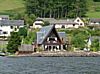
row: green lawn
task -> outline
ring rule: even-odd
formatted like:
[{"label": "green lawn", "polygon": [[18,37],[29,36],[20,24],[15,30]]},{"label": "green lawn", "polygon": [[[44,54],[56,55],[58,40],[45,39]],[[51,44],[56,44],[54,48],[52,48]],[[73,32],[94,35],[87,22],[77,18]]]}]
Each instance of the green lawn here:
[{"label": "green lawn", "polygon": [[100,12],[88,12],[87,15],[89,18],[100,18]]},{"label": "green lawn", "polygon": [[12,15],[16,13],[23,12],[24,12],[25,8],[24,7],[24,1],[22,0],[0,0],[0,14],[5,14]]},{"label": "green lawn", "polygon": [[23,2],[24,4],[23,0],[0,0],[0,12],[7,10],[11,10],[15,9],[13,10],[24,7],[24,6]]}]

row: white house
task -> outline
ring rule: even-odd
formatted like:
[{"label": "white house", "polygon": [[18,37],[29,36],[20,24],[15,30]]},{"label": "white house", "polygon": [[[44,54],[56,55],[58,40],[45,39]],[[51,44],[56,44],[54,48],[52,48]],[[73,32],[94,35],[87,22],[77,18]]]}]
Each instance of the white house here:
[{"label": "white house", "polygon": [[0,15],[0,20],[9,20],[9,15]]},{"label": "white house", "polygon": [[45,21],[48,21],[49,23],[57,19],[51,18],[37,18],[35,22],[33,24],[33,28],[42,28]]},{"label": "white house", "polygon": [[41,20],[37,19],[33,24],[33,28],[42,28],[42,25],[45,23]]},{"label": "white house", "polygon": [[92,25],[100,25],[100,18],[91,18],[89,24]]},{"label": "white house", "polygon": [[50,22],[50,24],[55,24],[55,28],[78,28],[79,24],[74,22],[66,21],[68,20],[58,20]]},{"label": "white house", "polygon": [[50,24],[51,25],[55,25],[55,28],[75,28],[84,27],[84,22],[78,17],[75,19],[67,19],[61,20],[63,19],[58,20],[53,18],[37,18],[35,22],[33,24],[33,28],[42,28],[42,26],[44,23],[44,21],[48,21]]},{"label": "white house", "polygon": [[10,35],[10,33],[14,31],[18,32],[19,28],[24,27],[24,20],[10,20],[8,19],[9,17],[5,19],[4,18],[3,16],[2,18],[0,18],[1,19],[0,22],[0,37],[6,36],[5,37],[11,36]]},{"label": "white house", "polygon": [[81,18],[77,17],[74,21],[74,22],[79,24],[80,27],[84,27],[85,25],[85,24]]}]

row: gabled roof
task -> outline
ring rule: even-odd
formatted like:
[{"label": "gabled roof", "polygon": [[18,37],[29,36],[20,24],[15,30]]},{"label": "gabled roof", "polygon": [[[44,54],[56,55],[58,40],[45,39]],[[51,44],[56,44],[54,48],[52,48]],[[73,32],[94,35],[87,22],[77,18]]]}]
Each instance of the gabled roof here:
[{"label": "gabled roof", "polygon": [[[55,27],[55,25],[48,25],[50,26],[46,26],[42,28],[38,33],[37,31],[37,44],[42,44],[48,35],[49,33],[50,35],[50,33]],[[65,32],[58,32],[57,34],[60,40],[60,37],[63,37],[64,40],[66,41],[65,37],[66,39]]]},{"label": "gabled roof", "polygon": [[63,38],[64,44],[66,41],[66,33],[64,32],[58,32],[59,37],[62,38]]},{"label": "gabled roof", "polygon": [[58,25],[64,24],[68,25],[69,24],[79,24],[74,22],[75,19],[61,19],[49,18],[38,18],[35,20],[40,21],[47,21],[51,24],[60,24]]},{"label": "gabled roof", "polygon": [[24,20],[0,20],[0,25],[5,26],[23,26],[24,24]]},{"label": "gabled roof", "polygon": [[54,25],[49,25],[51,26],[46,26],[42,28],[38,33],[37,31],[37,44],[42,44],[42,42],[43,42],[45,38],[52,29],[53,29]]}]

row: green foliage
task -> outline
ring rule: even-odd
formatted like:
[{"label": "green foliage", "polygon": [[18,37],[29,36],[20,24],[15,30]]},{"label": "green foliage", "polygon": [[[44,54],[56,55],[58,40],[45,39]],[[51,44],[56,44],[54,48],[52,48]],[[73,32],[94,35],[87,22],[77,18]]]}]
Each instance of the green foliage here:
[{"label": "green foliage", "polygon": [[95,39],[92,43],[91,47],[91,51],[100,51],[100,45],[99,47],[100,43],[99,45],[99,39]]},{"label": "green foliage", "polygon": [[25,14],[24,16],[25,24],[28,24],[28,26],[32,26],[34,21],[35,21],[36,17],[34,14],[30,14],[30,15]]},{"label": "green foliage", "polygon": [[20,28],[18,34],[19,32],[19,35],[24,37],[24,39],[27,35],[27,29],[25,27],[21,27],[23,28]]},{"label": "green foliage", "polygon": [[33,40],[34,42],[36,38],[36,32],[31,32],[30,30],[28,34],[23,40],[23,44],[32,44]]},{"label": "green foliage", "polygon": [[44,22],[43,26],[47,26],[51,24],[47,21],[44,21]]},{"label": "green foliage", "polygon": [[76,34],[72,37],[72,45],[73,43],[74,47],[79,48],[84,48],[86,43],[84,40],[85,40],[86,36],[84,34],[80,33]]},{"label": "green foliage", "polygon": [[11,53],[16,53],[14,52],[18,51],[19,44],[20,46],[21,44],[21,38],[19,34],[17,33],[19,32],[12,32],[8,42],[7,49],[7,51]]},{"label": "green foliage", "polygon": [[80,16],[85,16],[87,10],[86,5],[86,0],[25,0],[26,2],[25,3],[26,9],[26,13],[30,15],[31,14],[35,14],[35,16],[40,17],[49,17],[52,18],[50,17],[57,18],[63,18],[70,17],[71,18],[79,16],[82,17]]}]

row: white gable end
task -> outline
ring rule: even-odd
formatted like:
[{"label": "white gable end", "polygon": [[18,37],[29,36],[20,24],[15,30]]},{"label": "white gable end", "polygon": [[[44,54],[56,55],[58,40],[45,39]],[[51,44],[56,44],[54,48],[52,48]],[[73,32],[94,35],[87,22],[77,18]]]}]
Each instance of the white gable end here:
[{"label": "white gable end", "polygon": [[74,22],[80,24],[78,25],[84,27],[85,24],[84,23],[78,16],[74,21]]}]

